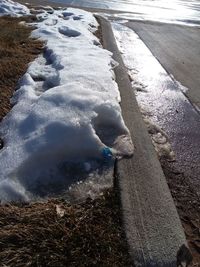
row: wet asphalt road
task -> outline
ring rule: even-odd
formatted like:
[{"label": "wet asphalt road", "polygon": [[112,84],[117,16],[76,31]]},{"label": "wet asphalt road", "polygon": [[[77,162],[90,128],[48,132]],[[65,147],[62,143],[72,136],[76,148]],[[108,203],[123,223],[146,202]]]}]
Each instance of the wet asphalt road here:
[{"label": "wet asphalt road", "polygon": [[177,212],[155,151],[153,146],[145,124],[142,118],[130,80],[127,74],[127,69],[124,64],[109,22],[101,18],[102,34],[104,42],[104,47],[113,53],[113,57],[119,64],[114,70],[121,97],[121,103],[122,113],[125,123],[129,129],[131,137],[135,147],[135,151],[133,157],[118,161],[114,172],[116,183],[120,192],[123,217],[123,223],[129,247],[129,251],[135,266],[140,266],[149,267],[158,266],[162,267],[167,266],[175,267],[177,251],[186,242]]},{"label": "wet asphalt road", "polygon": [[[200,29],[189,27],[154,23],[130,22],[126,24],[136,32],[157,59],[168,73],[173,75],[182,85],[186,86],[188,90],[185,95],[181,92],[176,90],[176,84],[171,80],[164,86],[168,89],[161,93],[159,87],[150,88],[151,92],[148,96],[143,95],[143,100],[151,109],[157,118],[157,122],[168,135],[173,148],[176,154],[176,162],[172,163],[177,173],[183,173],[186,178],[190,180],[190,184],[197,193],[200,194],[200,111],[199,113],[200,105]],[[156,100],[157,94],[159,94],[159,100]],[[176,96],[183,94],[177,99]],[[155,90],[159,91],[156,94]]]},{"label": "wet asphalt road", "polygon": [[170,24],[165,24],[149,22],[148,23],[142,22],[135,22],[129,22],[127,25],[137,33],[161,64],[167,71],[168,73],[172,74],[175,78],[179,82],[189,89],[186,93],[187,96],[193,104],[197,105],[200,110],[200,27],[194,27],[182,26]]},{"label": "wet asphalt road", "polygon": [[[168,73],[173,75],[177,81],[190,89],[184,94],[187,96],[180,101],[175,100],[180,91],[176,93],[176,84],[171,81],[163,86],[168,87],[164,94],[160,94],[159,102],[157,99],[157,93],[150,88],[152,94],[148,94],[144,100],[149,107],[153,107],[152,110],[157,118],[156,122],[168,135],[173,148],[176,154],[177,160],[173,165],[177,172],[183,173],[190,180],[190,184],[194,187],[196,192],[200,194],[200,113],[194,106],[200,109],[200,27],[191,27],[153,22],[129,21],[126,25],[136,32],[157,59]],[[43,0],[42,4],[52,4],[52,2]],[[31,3],[41,4],[40,0],[35,0]],[[19,2],[27,2],[24,0],[19,0]],[[95,9],[90,11],[103,11]],[[170,87],[172,91],[170,92]]]}]

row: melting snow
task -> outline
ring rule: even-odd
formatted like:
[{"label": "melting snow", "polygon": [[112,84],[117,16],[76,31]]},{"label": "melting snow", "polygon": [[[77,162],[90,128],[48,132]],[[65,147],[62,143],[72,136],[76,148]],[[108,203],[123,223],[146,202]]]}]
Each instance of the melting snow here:
[{"label": "melting snow", "polygon": [[[165,71],[136,33],[127,27],[119,24],[113,23],[114,34],[125,64],[128,70],[129,76],[132,82],[132,87],[135,92],[139,106],[149,133],[151,136],[152,142],[157,153],[160,158],[164,157],[170,161],[175,161],[175,156],[167,134],[158,126],[163,119],[158,120],[156,117],[161,111],[161,105],[165,110],[166,106],[166,103],[174,98],[183,99],[181,91],[184,88],[178,82],[174,81],[178,89],[173,93],[170,85],[172,85],[172,81]],[[163,103],[160,99],[160,95],[166,95],[167,97]],[[159,106],[159,110],[153,109]],[[168,95],[168,91],[170,91],[170,96]],[[167,113],[162,111],[162,114]],[[171,102],[169,105],[171,109]]]},{"label": "melting snow", "polygon": [[0,16],[5,15],[18,16],[22,15],[26,15],[30,14],[30,12],[28,8],[26,6],[22,5],[19,3],[14,2],[10,0],[0,0]]},{"label": "melting snow", "polygon": [[[19,200],[29,200],[44,196],[62,192],[78,180],[92,176],[99,175],[103,177],[102,172],[112,164],[112,159],[109,159],[110,154],[122,156],[126,154],[132,154],[132,146],[129,136],[128,130],[124,124],[121,114],[121,110],[119,105],[120,97],[113,70],[117,63],[112,60],[112,55],[109,51],[102,49],[98,39],[92,34],[97,30],[98,24],[92,14],[82,10],[70,8],[66,10],[54,10],[53,14],[44,13],[39,15],[43,21],[34,25],[38,28],[32,32],[32,36],[40,38],[46,42],[45,51],[38,59],[31,63],[26,73],[19,82],[19,88],[12,98],[13,108],[0,125],[0,134],[6,144],[0,152],[0,197],[2,201]],[[108,158],[104,157],[107,152]]]}]

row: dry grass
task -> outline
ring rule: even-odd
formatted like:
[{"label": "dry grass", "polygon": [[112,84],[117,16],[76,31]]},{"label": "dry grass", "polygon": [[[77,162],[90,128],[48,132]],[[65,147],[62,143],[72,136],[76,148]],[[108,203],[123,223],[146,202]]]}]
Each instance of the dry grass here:
[{"label": "dry grass", "polygon": [[[89,200],[79,205],[70,205],[60,200],[50,200],[45,203],[0,205],[0,266],[15,267],[23,267],[27,266],[40,267],[53,266],[51,267],[74,266],[131,266],[126,243],[120,220],[121,216],[120,207],[116,192],[109,190],[101,197],[93,201]],[[0,121],[10,109],[10,105],[9,100],[12,95],[17,83],[18,79],[23,75],[27,68],[27,64],[33,60],[42,50],[43,44],[35,40],[29,38],[31,29],[18,24],[21,19],[6,17],[0,17],[0,96]],[[0,139],[0,147],[4,145]],[[100,28],[97,35],[101,36]]]},{"label": "dry grass", "polygon": [[182,171],[177,171],[173,166],[173,164],[162,158],[161,163],[166,178],[173,198],[180,218],[182,223],[183,228],[184,228],[187,241],[193,257],[193,264],[189,265],[192,267],[200,267],[200,198],[188,182],[188,180]]},{"label": "dry grass", "polygon": [[[27,68],[28,63],[32,61],[41,51],[43,46],[42,42],[29,38],[32,28],[21,25],[19,23],[21,19],[19,18],[14,18],[7,16],[0,17],[0,80],[0,122],[2,119],[11,108],[9,99],[12,95],[18,80],[25,72]],[[34,20],[34,17],[23,17],[23,20],[31,21]]]},{"label": "dry grass", "polygon": [[101,24],[99,19],[96,15],[95,17],[99,25],[97,30],[94,34],[99,40],[102,46],[104,47],[103,38]]},{"label": "dry grass", "polygon": [[56,200],[51,200],[46,203],[39,203],[28,205],[10,205],[0,206],[0,258],[1,266],[17,267],[32,266],[50,266],[54,267],[71,266],[130,266],[129,256],[127,250],[125,238],[121,227],[120,216],[120,208],[116,192],[109,190],[102,196],[95,200],[87,200],[84,204],[70,206],[62,201]]}]

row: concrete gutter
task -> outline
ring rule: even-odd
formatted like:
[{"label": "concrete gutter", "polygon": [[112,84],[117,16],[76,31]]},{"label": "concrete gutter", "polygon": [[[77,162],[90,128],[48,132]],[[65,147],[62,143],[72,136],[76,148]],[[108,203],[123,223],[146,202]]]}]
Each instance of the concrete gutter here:
[{"label": "concrete gutter", "polygon": [[[113,53],[113,57],[120,65],[115,69],[116,81],[118,84],[121,96],[121,102],[122,114],[126,124],[129,129],[135,148],[134,157],[122,160],[118,162],[118,181],[120,191],[124,225],[131,256],[135,266],[150,267],[177,267],[177,252],[183,260],[188,252],[186,247],[181,245],[186,244],[185,236],[171,195],[161,167],[155,151],[143,120],[122,59],[115,40],[110,23],[102,17],[98,17],[102,27],[104,47]],[[186,248],[186,254],[179,248]]]}]

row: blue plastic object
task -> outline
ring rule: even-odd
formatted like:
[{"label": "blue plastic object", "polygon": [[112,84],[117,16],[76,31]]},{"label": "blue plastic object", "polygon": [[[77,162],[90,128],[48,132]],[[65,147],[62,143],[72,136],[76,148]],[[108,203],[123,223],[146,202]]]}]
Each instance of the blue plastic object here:
[{"label": "blue plastic object", "polygon": [[102,150],[102,154],[104,158],[104,159],[109,160],[111,160],[113,156],[113,154],[110,148],[108,147],[104,147]]}]

